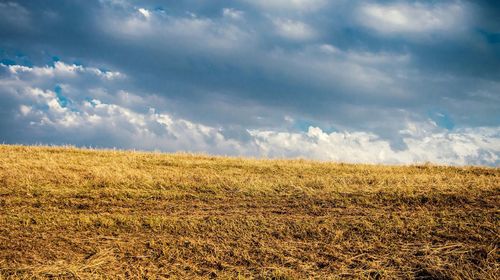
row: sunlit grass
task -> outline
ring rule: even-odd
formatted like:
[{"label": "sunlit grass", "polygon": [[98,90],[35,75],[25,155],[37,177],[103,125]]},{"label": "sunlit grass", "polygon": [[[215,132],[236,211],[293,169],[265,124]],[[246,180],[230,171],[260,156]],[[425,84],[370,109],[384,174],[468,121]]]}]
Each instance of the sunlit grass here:
[{"label": "sunlit grass", "polygon": [[451,278],[496,279],[499,272],[498,260],[500,187],[500,170],[496,168],[435,166],[431,165],[401,166],[358,165],[314,162],[303,160],[261,160],[200,155],[87,150],[67,147],[63,148],[11,146],[3,145],[0,149],[0,279],[63,278],[77,279],[212,278],[258,279],[351,278],[403,278],[444,279]]}]

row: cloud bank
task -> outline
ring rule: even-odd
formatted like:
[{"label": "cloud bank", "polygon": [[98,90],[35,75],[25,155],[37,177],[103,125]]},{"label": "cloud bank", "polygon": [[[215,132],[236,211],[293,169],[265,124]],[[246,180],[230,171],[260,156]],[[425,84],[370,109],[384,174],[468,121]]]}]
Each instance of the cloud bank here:
[{"label": "cloud bank", "polygon": [[223,128],[205,125],[174,117],[165,112],[158,112],[156,108],[150,107],[145,112],[130,108],[127,104],[131,100],[142,100],[138,95],[122,92],[118,93],[123,102],[105,103],[95,97],[99,93],[104,97],[108,94],[102,89],[88,90],[96,94],[81,101],[79,95],[71,92],[74,87],[70,84],[59,85],[54,90],[39,88],[40,84],[34,82],[25,74],[57,78],[65,78],[67,83],[79,76],[97,76],[101,83],[108,83],[111,77],[121,77],[116,72],[103,72],[94,68],[66,64],[58,61],[53,67],[29,67],[17,65],[8,66],[0,64],[4,71],[4,75],[0,82],[0,86],[8,102],[13,104],[14,120],[27,135],[42,134],[49,143],[57,144],[72,143],[100,143],[105,146],[151,150],[203,152],[228,155],[242,155],[273,158],[294,157],[337,161],[341,162],[400,163],[429,162],[452,164],[484,164],[495,165],[499,163],[500,143],[500,129],[482,128],[460,130],[453,133],[439,128],[434,122],[418,123],[406,122],[406,129],[399,132],[407,148],[403,150],[394,150],[388,142],[375,134],[357,131],[349,132],[326,132],[318,127],[309,126],[307,132],[282,132],[270,130],[246,130],[247,139],[240,139],[225,135]]}]

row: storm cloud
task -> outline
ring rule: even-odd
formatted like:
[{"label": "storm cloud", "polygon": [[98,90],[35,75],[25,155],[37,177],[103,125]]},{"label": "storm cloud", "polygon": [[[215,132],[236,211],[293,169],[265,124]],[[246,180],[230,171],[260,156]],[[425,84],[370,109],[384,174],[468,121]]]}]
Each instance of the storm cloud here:
[{"label": "storm cloud", "polygon": [[262,157],[298,157],[351,162],[384,163],[432,162],[450,164],[475,164],[498,165],[500,161],[500,26],[500,6],[493,1],[336,1],[310,0],[270,1],[152,1],[103,0],[99,1],[1,1],[0,7],[0,140],[6,143],[41,144],[71,144],[81,146],[111,147],[169,151],[187,151]]}]

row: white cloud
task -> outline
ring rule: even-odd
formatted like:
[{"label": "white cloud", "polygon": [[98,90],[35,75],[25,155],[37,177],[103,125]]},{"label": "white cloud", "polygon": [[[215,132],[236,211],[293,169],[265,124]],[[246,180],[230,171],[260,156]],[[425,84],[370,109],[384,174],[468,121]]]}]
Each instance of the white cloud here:
[{"label": "white cloud", "polygon": [[[276,50],[265,57],[271,68],[276,64],[277,69],[270,69],[270,72],[285,72],[293,80],[306,80],[317,86],[333,89],[344,89],[351,95],[362,92],[368,96],[377,94],[379,96],[390,95],[394,97],[400,89],[397,79],[405,76],[405,73],[411,62],[411,58],[408,54],[402,53],[368,52],[363,51],[341,50],[332,45],[327,44],[315,45],[312,44],[302,49],[296,50]],[[388,90],[382,91],[374,91],[375,88],[385,88]]]},{"label": "white cloud", "polygon": [[140,113],[119,105],[104,103],[96,99],[75,104],[70,109],[62,107],[54,92],[46,91],[36,88],[27,88],[21,93],[25,102],[31,101],[32,106],[43,108],[45,104],[49,109],[28,110],[29,106],[23,104],[20,108],[22,115],[27,119],[31,120],[30,126],[42,128],[47,131],[56,130],[65,134],[70,134],[84,131],[90,134],[84,137],[97,137],[97,135],[92,135],[93,131],[105,131],[111,142],[123,146],[144,149],[160,149],[168,151],[182,150],[187,151],[209,151],[217,153],[236,153],[242,150],[242,145],[234,140],[224,138],[217,128],[211,127],[181,119],[175,118],[167,114],[159,113],[152,109],[145,113]]},{"label": "white cloud", "polygon": [[329,2],[326,0],[268,0],[244,0],[244,1],[257,6],[264,10],[283,11],[288,11],[293,10],[291,11],[306,12],[312,12],[317,10],[325,6]]},{"label": "white cloud", "polygon": [[[134,12],[125,17],[110,14],[107,19],[108,22],[104,25],[105,30],[112,36],[120,39],[133,40],[151,40],[152,44],[156,44],[160,46],[171,47],[171,42],[174,41],[186,48],[195,49],[199,51],[221,50],[225,51],[230,50],[239,50],[252,44],[252,33],[241,28],[237,21],[219,20],[206,17],[200,17],[194,14],[190,13],[183,17],[164,15],[160,17],[154,17],[150,16],[149,20],[145,20],[143,15],[139,16]],[[223,9],[223,17],[234,19],[242,19],[243,12],[232,9]]]},{"label": "white cloud", "polygon": [[[224,127],[211,126],[177,117],[167,112],[159,112],[149,104],[149,110],[144,108],[145,104],[138,108],[129,102],[118,102],[124,98],[135,102],[143,98],[130,92],[117,91],[114,101],[98,90],[86,90],[91,98],[84,98],[78,95],[73,98],[58,95],[55,91],[33,84],[31,77],[19,75],[22,71],[48,71],[43,67],[24,67],[18,66],[0,79],[0,92],[17,110],[16,125],[30,131],[34,130],[45,139],[64,139],[70,144],[81,143],[87,145],[103,142],[105,147],[116,146],[121,148],[158,149],[165,151],[188,151],[230,155],[266,157],[305,158],[342,162],[403,164],[428,162],[459,165],[476,164],[500,165],[500,127],[463,128],[451,131],[437,127],[432,121],[402,121],[405,128],[399,131],[398,135],[407,147],[401,150],[395,150],[391,145],[390,141],[374,133],[363,131],[339,131],[328,133],[318,127],[310,126],[306,132],[279,131],[274,129],[254,129],[246,131],[248,138],[233,138],[224,133]],[[80,68],[65,64],[59,68],[77,75],[85,75],[85,71],[75,70]],[[286,115],[283,121],[292,126],[295,121],[293,117]],[[71,86],[63,86],[63,93],[71,90]],[[115,81],[102,79],[101,83],[111,83]]]},{"label": "white cloud", "polygon": [[[309,127],[308,133],[296,133],[254,130],[250,132],[254,138],[262,155],[268,157],[302,157],[341,162],[406,164],[431,162],[435,163],[460,165],[471,164],[481,164],[498,165],[500,161],[500,128],[485,128],[465,129],[453,132],[445,131],[431,132],[421,135],[403,135],[403,140],[409,148],[401,151],[393,150],[389,142],[372,133],[362,132],[337,132],[327,133],[316,127]],[[426,123],[419,123],[415,125],[430,125]]]},{"label": "white cloud", "polygon": [[27,116],[30,113],[32,108],[30,107],[32,106],[21,105],[19,109],[21,113],[23,116]]},{"label": "white cloud", "polygon": [[316,31],[306,23],[289,19],[278,19],[280,18],[272,20],[274,25],[277,33],[282,37],[294,40],[309,40],[315,38],[317,35]]},{"label": "white cloud", "polygon": [[[177,118],[165,113],[158,113],[153,108],[143,114],[115,104],[107,104],[96,99],[78,104],[70,110],[61,106],[54,92],[33,88],[27,88],[20,93],[24,95],[23,101],[31,103],[21,105],[22,116],[31,120],[35,117],[38,121],[32,122],[31,126],[51,127],[63,132],[104,130],[116,137],[120,137],[120,143],[126,147],[132,146],[144,149],[159,149],[169,151],[200,151],[218,154],[241,155],[276,158],[307,158],[340,162],[405,164],[430,162],[442,164],[453,164],[457,165],[474,164],[498,165],[500,161],[500,128],[485,128],[463,129],[452,132],[435,127],[432,123],[407,123],[407,129],[400,132],[404,142],[408,148],[404,150],[393,150],[388,140],[381,138],[375,134],[361,131],[328,133],[317,127],[309,127],[308,132],[286,132],[259,130],[249,130],[250,141],[242,142],[238,140],[225,138],[219,128],[208,126]],[[31,108],[46,104],[49,110]]]},{"label": "white cloud", "polygon": [[397,34],[414,33],[412,34],[454,30],[462,28],[466,19],[466,9],[461,3],[457,2],[447,3],[425,4],[417,2],[416,3],[372,4],[361,5],[357,20],[363,25],[384,34]]},{"label": "white cloud", "polygon": [[140,8],[139,7],[138,12],[147,19],[149,19],[151,16],[151,12],[148,10],[144,8]]},{"label": "white cloud", "polygon": [[39,77],[47,77],[51,78],[56,77],[75,77],[79,73],[85,73],[92,74],[101,78],[109,80],[120,78],[125,75],[116,71],[104,71],[97,68],[91,67],[86,67],[79,65],[71,64],[67,64],[60,61],[54,62],[54,66],[32,67],[25,66],[21,65],[8,65],[0,64],[0,66],[8,69],[11,73],[20,75],[25,74],[32,74]]},{"label": "white cloud", "polygon": [[243,18],[245,12],[241,11],[231,8],[224,8],[223,11],[223,15],[224,17],[236,20],[239,20]]}]

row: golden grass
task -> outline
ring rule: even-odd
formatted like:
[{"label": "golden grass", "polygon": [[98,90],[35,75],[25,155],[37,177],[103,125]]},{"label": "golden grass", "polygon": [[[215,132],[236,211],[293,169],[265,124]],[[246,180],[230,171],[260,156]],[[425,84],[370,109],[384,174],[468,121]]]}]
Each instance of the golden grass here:
[{"label": "golden grass", "polygon": [[323,279],[353,278],[358,279],[499,279],[499,241],[500,169],[476,167],[350,165],[299,160],[258,160],[185,154],[168,154],[0,145],[0,279],[196,279],[302,279],[306,278]]}]

